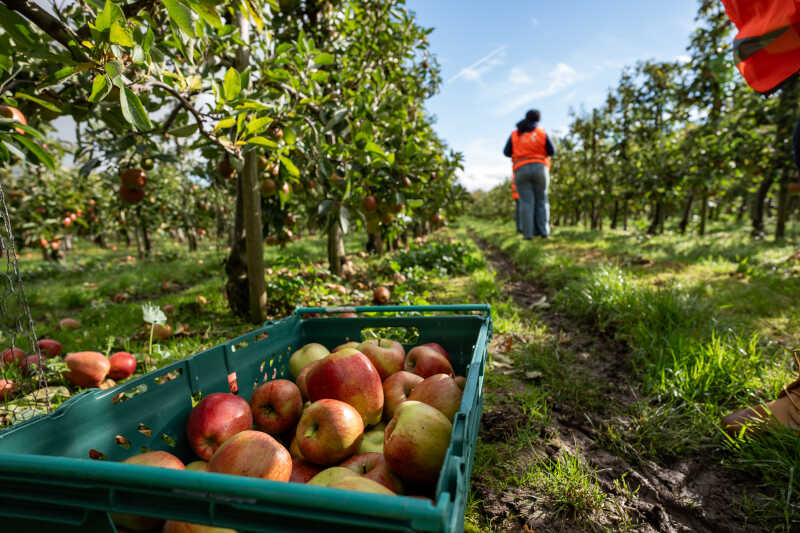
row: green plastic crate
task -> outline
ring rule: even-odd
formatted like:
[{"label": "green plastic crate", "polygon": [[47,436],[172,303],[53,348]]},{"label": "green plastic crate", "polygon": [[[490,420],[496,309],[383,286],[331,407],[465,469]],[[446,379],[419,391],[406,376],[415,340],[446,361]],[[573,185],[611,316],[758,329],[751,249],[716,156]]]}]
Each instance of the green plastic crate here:
[{"label": "green plastic crate", "polygon": [[[269,322],[257,330],[106,391],[92,389],[70,399],[53,412],[0,432],[0,514],[4,531],[19,533],[48,531],[115,532],[109,512],[131,513],[232,528],[241,532],[307,531],[312,532],[412,531],[463,532],[463,516],[482,406],[482,390],[487,346],[493,332],[489,305],[455,305],[451,306],[389,306],[297,309],[293,317]],[[289,376],[288,361],[292,352],[308,342],[320,342],[330,349],[349,340],[362,340],[362,328],[413,327],[420,333],[417,343],[440,342],[451,356],[456,374],[468,376],[460,409],[455,416],[451,441],[436,489],[435,502],[409,497],[381,495],[194,471],[177,471],[118,462],[145,449],[170,451],[185,461],[194,459],[183,430],[195,393],[229,392],[231,382],[247,400],[256,386],[265,381]],[[359,313],[358,317],[335,317],[346,310]]]}]

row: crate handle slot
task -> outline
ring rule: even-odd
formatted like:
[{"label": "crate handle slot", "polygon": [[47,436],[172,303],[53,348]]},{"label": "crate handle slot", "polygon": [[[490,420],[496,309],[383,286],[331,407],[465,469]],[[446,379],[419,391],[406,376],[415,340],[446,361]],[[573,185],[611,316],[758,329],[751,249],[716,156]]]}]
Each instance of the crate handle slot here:
[{"label": "crate handle slot", "polygon": [[303,307],[295,309],[294,314],[298,316],[317,313],[324,314],[333,314],[349,312],[354,313],[380,312],[387,313],[430,312],[460,312],[479,311],[483,313],[483,316],[491,316],[490,306],[485,304],[457,304],[455,305],[430,305],[426,306],[412,305],[382,306],[327,307]]}]

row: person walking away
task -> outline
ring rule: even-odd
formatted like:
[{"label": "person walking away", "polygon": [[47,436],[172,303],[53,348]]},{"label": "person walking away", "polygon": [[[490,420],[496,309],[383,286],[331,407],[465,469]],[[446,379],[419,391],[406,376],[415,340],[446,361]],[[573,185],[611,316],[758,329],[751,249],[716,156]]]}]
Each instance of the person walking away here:
[{"label": "person walking away", "polygon": [[520,221],[519,210],[519,194],[516,187],[513,173],[512,172],[511,183],[511,190],[512,198],[514,202],[515,206],[515,217],[516,231],[521,234],[522,232]]},{"label": "person walking away", "polygon": [[550,159],[555,153],[555,148],[545,130],[538,125],[541,117],[540,111],[534,109],[527,112],[524,119],[517,123],[516,128],[511,134],[504,149],[504,155],[511,158],[515,184],[520,197],[519,216],[523,238],[529,240],[535,237],[547,238],[549,234],[549,203],[547,197]]}]

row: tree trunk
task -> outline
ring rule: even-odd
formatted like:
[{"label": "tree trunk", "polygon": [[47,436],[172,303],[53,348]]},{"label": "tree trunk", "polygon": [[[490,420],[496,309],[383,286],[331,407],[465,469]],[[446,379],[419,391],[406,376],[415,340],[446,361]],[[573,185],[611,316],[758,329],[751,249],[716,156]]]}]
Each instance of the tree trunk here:
[{"label": "tree trunk", "polygon": [[131,216],[129,219],[129,223],[133,233],[136,242],[137,252],[137,257],[142,260],[144,257],[139,231],[136,223],[137,221],[135,217]]},{"label": "tree trunk", "polygon": [[681,235],[685,235],[689,222],[692,210],[692,206],[694,199],[694,193],[690,192],[686,202],[681,220],[679,224],[679,231]]},{"label": "tree trunk", "polygon": [[192,228],[187,227],[186,231],[186,235],[188,244],[188,248],[190,252],[195,252],[198,248],[197,236],[195,230]]},{"label": "tree trunk", "polygon": [[629,206],[627,200],[625,200],[623,206],[623,230],[627,231],[628,229]]},{"label": "tree trunk", "polygon": [[145,256],[150,258],[151,252],[151,243],[146,223],[146,217],[142,216],[141,207],[137,207],[137,214],[142,235],[143,242],[145,251]]},{"label": "tree trunk", "polygon": [[786,232],[786,223],[788,219],[789,211],[789,206],[788,183],[787,179],[782,179],[779,183],[777,217],[775,235],[776,240],[784,239]]},{"label": "tree trunk", "polygon": [[339,276],[342,274],[342,260],[345,254],[342,229],[339,222],[338,213],[334,220],[331,221],[328,231],[328,255],[329,267],[332,274]]},{"label": "tree trunk", "polygon": [[663,206],[662,205],[661,199],[656,200],[656,201],[652,211],[651,218],[651,223],[646,233],[652,235],[657,234],[662,215]]},{"label": "tree trunk", "polygon": [[227,277],[225,289],[229,307],[235,316],[247,316],[249,312],[249,290],[245,251],[246,247],[243,212],[242,185],[241,179],[237,179],[237,189],[234,222],[230,232],[231,246],[231,251],[224,263]]},{"label": "tree trunk", "polygon": [[765,205],[767,196],[770,188],[774,180],[774,174],[768,173],[763,179],[754,197],[753,202],[751,216],[751,235],[755,237],[759,237],[763,236],[765,229],[764,221]]},{"label": "tree trunk", "polygon": [[700,223],[698,229],[698,235],[704,236],[706,232],[706,226],[708,214],[708,203],[707,192],[704,188],[701,194],[700,217]]},{"label": "tree trunk", "polygon": [[747,193],[742,195],[742,200],[737,212],[736,219],[736,223],[741,223],[747,208],[748,202],[748,197]]},{"label": "tree trunk", "polygon": [[619,212],[619,200],[615,198],[612,211],[612,216],[611,218],[610,227],[612,230],[617,228],[617,223]]}]

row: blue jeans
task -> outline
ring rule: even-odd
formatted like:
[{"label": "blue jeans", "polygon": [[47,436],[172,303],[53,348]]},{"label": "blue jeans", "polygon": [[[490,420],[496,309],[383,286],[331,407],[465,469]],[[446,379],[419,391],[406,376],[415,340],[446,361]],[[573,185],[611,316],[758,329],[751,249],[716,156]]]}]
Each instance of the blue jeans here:
[{"label": "blue jeans", "polygon": [[547,191],[549,180],[549,171],[545,165],[538,163],[530,163],[518,168],[515,174],[515,181],[520,198],[519,203],[519,216],[523,237],[529,239],[536,236],[547,237],[549,233],[549,204],[547,196]]}]

